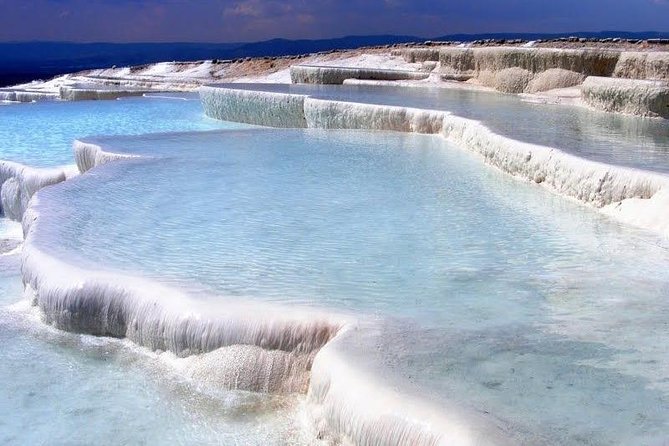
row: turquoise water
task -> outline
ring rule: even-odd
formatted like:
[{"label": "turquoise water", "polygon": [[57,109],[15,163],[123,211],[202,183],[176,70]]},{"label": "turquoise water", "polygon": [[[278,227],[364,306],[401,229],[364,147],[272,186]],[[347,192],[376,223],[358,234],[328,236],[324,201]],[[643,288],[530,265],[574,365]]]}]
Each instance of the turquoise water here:
[{"label": "turquoise water", "polygon": [[371,331],[362,330],[348,348],[351,361],[391,377],[399,386],[439,402],[454,402],[500,421],[524,444],[659,444],[669,436],[668,340],[669,252],[665,243],[649,234],[626,228],[588,209],[484,166],[477,157],[430,136],[346,131],[242,130],[95,140],[110,149],[154,156],[148,159],[102,166],[81,177],[39,192],[47,223],[40,225],[34,241],[44,251],[78,265],[143,275],[184,288],[206,288],[224,300],[230,296],[343,311],[379,324]]},{"label": "turquoise water", "polygon": [[641,118],[610,113],[599,112],[576,106],[539,104],[524,101],[516,95],[505,95],[496,93],[444,88],[402,88],[386,86],[328,85],[235,84],[223,85],[234,88],[305,94],[318,98],[449,111],[459,116],[480,121],[496,133],[517,140],[558,148],[582,157],[602,162],[665,172],[669,172],[669,120]]},{"label": "turquoise water", "polygon": [[72,150],[72,143],[74,139],[85,136],[100,135],[133,135],[154,132],[209,130],[241,126],[213,120],[204,116],[200,103],[196,95],[172,95],[165,94],[138,98],[128,98],[112,101],[42,102],[23,104],[13,104],[0,108],[0,159],[14,161],[37,167],[50,167],[73,163]]}]

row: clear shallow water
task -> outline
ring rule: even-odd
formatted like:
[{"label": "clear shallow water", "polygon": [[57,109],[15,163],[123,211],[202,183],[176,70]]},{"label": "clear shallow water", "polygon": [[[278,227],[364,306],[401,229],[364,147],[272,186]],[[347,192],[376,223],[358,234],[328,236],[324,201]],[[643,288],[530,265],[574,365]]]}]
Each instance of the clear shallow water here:
[{"label": "clear shallow water", "polygon": [[318,98],[449,111],[455,115],[480,121],[496,133],[513,139],[557,148],[587,158],[603,162],[664,172],[669,172],[669,120],[641,118],[594,111],[574,106],[539,104],[523,101],[518,96],[458,89],[436,88],[403,88],[384,86],[330,85],[230,84],[226,87],[313,95]]},{"label": "clear shallow water", "polygon": [[[0,257],[0,371],[0,412],[4,414],[0,423],[0,443],[9,445],[38,444],[273,444],[311,444],[312,436],[307,434],[301,420],[303,400],[299,397],[278,397],[242,392],[206,392],[173,369],[169,358],[150,354],[120,341],[67,334],[42,325],[35,313],[22,304],[22,286],[18,254]],[[237,124],[218,122],[204,117],[197,95],[163,95],[159,97],[122,99],[117,101],[96,101],[13,104],[0,108],[0,158],[42,167],[73,163],[72,140],[91,134],[138,134],[149,131],[202,130],[241,127]],[[0,252],[12,250],[22,233],[19,224],[0,219]]]},{"label": "clear shallow water", "polygon": [[221,295],[347,310],[367,320],[381,320],[379,327],[359,334],[349,348],[350,357],[405,387],[437,402],[449,400],[501,420],[524,444],[655,444],[669,438],[669,331],[665,323],[669,316],[669,254],[665,245],[653,236],[623,227],[590,210],[482,165],[478,158],[430,136],[356,132],[250,130],[98,140],[114,150],[160,156],[154,159],[105,166],[77,179],[39,192],[50,220],[39,228],[38,247],[72,262],[141,274],[184,287],[205,287]]},{"label": "clear shallow water", "polygon": [[18,256],[0,256],[0,383],[0,443],[4,445],[25,445],[154,444],[259,445],[314,444],[303,423],[303,397],[291,396],[286,397],[227,391],[210,392],[181,376],[164,355],[156,355],[117,340],[65,333],[41,324],[37,313],[22,302],[22,286]]},{"label": "clear shallow water", "polygon": [[73,163],[72,150],[72,141],[77,138],[94,135],[134,135],[153,132],[186,131],[208,130],[234,127],[238,128],[242,125],[221,122],[205,117],[197,95],[179,95],[161,94],[148,97],[125,98],[113,101],[40,102],[24,104],[14,104],[0,108],[0,159],[14,161],[37,167],[50,167]]}]

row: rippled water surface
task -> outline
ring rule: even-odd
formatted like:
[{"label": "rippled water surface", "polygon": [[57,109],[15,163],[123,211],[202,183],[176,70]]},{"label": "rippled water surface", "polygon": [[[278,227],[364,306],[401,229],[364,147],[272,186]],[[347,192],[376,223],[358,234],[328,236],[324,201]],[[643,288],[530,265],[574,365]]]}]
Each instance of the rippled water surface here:
[{"label": "rippled water surface", "polygon": [[526,444],[656,444],[669,437],[669,351],[669,302],[669,256],[665,243],[648,234],[625,228],[585,207],[560,198],[535,185],[520,182],[482,164],[477,157],[430,136],[341,131],[245,130],[97,140],[112,150],[144,154],[150,158],[105,166],[74,180],[40,192],[42,209],[50,218],[39,230],[36,245],[73,263],[147,276],[184,287],[205,287],[224,299],[230,296],[335,309],[380,322],[372,332],[361,332],[348,353],[360,363],[435,401],[453,401],[497,419]]},{"label": "rippled water surface", "polygon": [[604,162],[665,172],[669,172],[669,120],[642,118],[589,110],[582,107],[531,103],[521,100],[518,96],[461,89],[435,88],[402,88],[382,86],[339,85],[320,85],[232,84],[231,87],[259,90],[308,94],[318,98],[449,111],[459,116],[480,121],[496,133],[518,140],[562,149],[586,158]]}]

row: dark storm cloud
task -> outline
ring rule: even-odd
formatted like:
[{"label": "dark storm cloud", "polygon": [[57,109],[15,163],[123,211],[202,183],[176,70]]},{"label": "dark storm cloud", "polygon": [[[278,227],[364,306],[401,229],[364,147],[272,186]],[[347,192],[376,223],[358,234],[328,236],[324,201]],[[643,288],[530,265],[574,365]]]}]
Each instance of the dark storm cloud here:
[{"label": "dark storm cloud", "polygon": [[314,38],[358,34],[407,34],[430,37],[454,33],[509,32],[551,32],[621,30],[631,31],[652,30],[667,31],[669,27],[669,0],[448,0],[440,1],[418,0],[285,0],[0,0],[0,40],[145,41],[250,41],[276,37],[299,38]]}]

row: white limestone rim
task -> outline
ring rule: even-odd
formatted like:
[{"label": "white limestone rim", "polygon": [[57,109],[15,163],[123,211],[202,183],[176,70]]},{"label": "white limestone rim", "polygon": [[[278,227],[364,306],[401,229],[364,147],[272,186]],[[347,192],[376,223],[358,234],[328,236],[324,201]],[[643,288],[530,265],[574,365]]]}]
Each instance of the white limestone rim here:
[{"label": "white limestone rim", "polygon": [[328,439],[337,444],[394,445],[469,446],[507,445],[518,444],[505,423],[491,415],[484,416],[472,409],[441,400],[437,405],[424,396],[420,398],[399,389],[396,382],[386,382],[377,372],[362,367],[346,358],[346,342],[355,345],[356,331],[365,329],[350,324],[340,331],[338,335],[319,351],[314,360],[309,390],[307,395],[315,425]]},{"label": "white limestone rim", "polygon": [[[54,212],[42,198],[45,194],[36,193],[31,201],[23,216],[22,223],[24,238],[22,273],[25,284],[30,286],[36,294],[38,303],[48,314],[47,301],[40,302],[40,292],[67,294],[71,304],[78,305],[84,303],[87,294],[108,300],[108,306],[116,293],[121,301],[128,301],[135,312],[139,308],[149,307],[159,315],[170,313],[170,317],[195,318],[187,324],[192,325],[198,321],[209,320],[209,324],[220,323],[215,320],[228,318],[227,324],[238,320],[263,324],[263,319],[270,321],[266,325],[271,330],[294,325],[308,327],[323,326],[331,338],[349,319],[344,315],[310,309],[291,308],[290,314],[282,314],[283,306],[266,303],[227,300],[218,307],[209,301],[205,305],[201,299],[193,299],[187,292],[162,285],[152,280],[131,276],[126,273],[92,270],[70,264],[60,257],[45,252],[36,245],[40,225],[49,225],[49,212]],[[126,161],[151,158],[140,155],[107,151],[97,142],[76,140],[73,144],[77,165],[81,173],[117,161]],[[303,342],[296,342],[296,336],[292,335],[281,342],[269,342],[273,347],[290,349],[297,345],[304,347]],[[252,336],[247,333],[244,342],[261,346],[271,340],[272,336]],[[123,333],[118,332],[112,327],[107,327],[110,331],[104,334],[112,336],[125,337]],[[170,295],[169,305],[175,308],[161,308],[165,302],[164,295]],[[180,353],[183,349],[173,346],[161,349]],[[198,350],[208,351],[217,346],[208,345]],[[134,339],[139,345],[146,345],[143,340]],[[139,329],[135,326],[126,328],[131,331]],[[69,181],[76,181],[84,178],[79,176]],[[58,312],[63,308],[52,307]],[[59,208],[56,212],[68,212]]]},{"label": "white limestone rim", "polygon": [[38,197],[32,203],[23,220],[25,239],[22,255],[22,276],[25,285],[35,293],[33,303],[43,311],[46,322],[66,331],[130,339],[136,344],[155,350],[170,351],[182,357],[213,351],[222,347],[234,345],[251,345],[270,350],[309,353],[325,344],[346,321],[345,317],[312,310],[291,307],[291,312],[282,311],[282,306],[265,303],[227,299],[216,302],[206,299],[194,299],[189,293],[151,280],[122,273],[95,270],[76,266],[36,246],[35,235],[41,220],[48,219],[48,214],[42,216]]},{"label": "white limestone rim", "polygon": [[20,222],[32,196],[41,188],[59,183],[76,175],[72,166],[66,166],[50,168],[37,168],[10,161],[0,160],[0,200],[3,217]]},{"label": "white limestone rim", "polygon": [[60,87],[59,92],[60,99],[68,101],[95,100],[111,100],[131,96],[141,96],[148,92],[152,91],[148,89],[126,88],[95,88],[95,86],[85,87],[81,87],[64,85]]},{"label": "white limestone rim", "polygon": [[[444,111],[418,109],[406,107],[356,103],[314,98],[303,95],[236,89],[232,87],[209,86],[199,89],[206,115],[220,119],[276,127],[380,130],[438,134],[459,147],[478,153],[486,162],[513,176],[539,184],[558,194],[588,205],[624,223],[654,232],[662,237],[669,238],[669,175],[635,168],[612,165],[579,157],[556,148],[527,143],[496,134],[479,121],[459,117]],[[253,122],[253,116],[248,110],[261,109],[264,117],[272,114],[272,107],[282,107],[287,100],[303,105],[303,115],[291,120],[284,115],[280,122],[265,119],[260,122]],[[238,116],[238,108],[245,112]]]},{"label": "white limestone rim", "polygon": [[77,139],[73,143],[73,148],[76,165],[80,173],[84,173],[97,166],[103,165],[113,161],[136,159],[143,158],[142,156],[128,153],[117,153],[103,149],[98,143]]},{"label": "white limestone rim", "polygon": [[425,74],[418,71],[407,69],[366,67],[346,66],[328,65],[306,64],[298,64],[296,65],[291,65],[291,69],[294,67],[300,69],[304,68],[307,69],[326,70],[330,69],[339,70],[350,72],[376,72],[394,74],[402,74],[406,75],[419,74]]},{"label": "white limestone rim", "polygon": [[347,79],[367,79],[390,80],[421,80],[429,77],[429,73],[417,71],[392,69],[376,68],[340,67],[335,66],[317,65],[291,65],[290,70],[292,83],[336,84],[341,84]]},{"label": "white limestone rim", "polygon": [[235,119],[231,121],[277,128],[306,128],[306,122],[304,116],[304,101],[307,97],[306,95],[271,92],[264,92],[259,97],[256,91],[232,88],[226,89],[229,95],[234,97],[235,101],[231,104],[227,97],[222,97],[217,94],[218,87],[204,86],[199,89],[200,97],[206,113],[209,117],[222,120],[234,113]]}]

